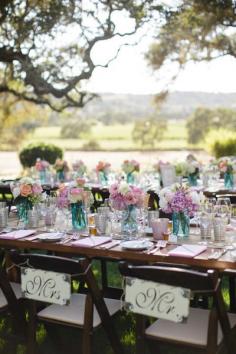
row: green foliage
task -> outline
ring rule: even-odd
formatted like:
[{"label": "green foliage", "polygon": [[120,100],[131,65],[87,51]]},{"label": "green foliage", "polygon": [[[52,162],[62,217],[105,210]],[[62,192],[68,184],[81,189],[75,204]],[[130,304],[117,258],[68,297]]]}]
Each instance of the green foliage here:
[{"label": "green foliage", "polygon": [[142,147],[149,146],[153,148],[156,144],[157,143],[163,139],[163,135],[165,130],[167,126],[166,121],[157,117],[156,118],[152,117],[151,118],[144,120],[135,122],[132,134],[133,141],[136,142],[134,143],[138,142],[140,143]]},{"label": "green foliage", "polygon": [[192,144],[196,144],[204,140],[206,136],[210,130],[223,128],[231,130],[236,131],[236,111],[228,109],[220,108],[212,110],[205,108],[197,108],[194,112],[188,119],[186,126],[188,135],[188,142]]},{"label": "green foliage", "polygon": [[[89,0],[84,1],[76,0],[30,0],[26,1],[12,0],[0,1],[0,40],[2,44],[0,48],[0,80],[1,92],[10,92],[18,98],[42,105],[47,105],[57,111],[61,111],[66,108],[77,107],[82,107],[96,95],[84,90],[87,81],[92,75],[95,69],[101,65],[97,63],[92,54],[94,47],[98,44],[116,37],[125,38],[134,34],[147,20],[153,10],[151,5],[156,0],[119,0],[111,1]],[[120,16],[128,22],[128,26],[119,26]],[[103,63],[103,67],[108,66],[114,55]],[[77,38],[73,37],[72,33],[77,33]],[[121,42],[120,47],[125,44]]]},{"label": "green foliage", "polygon": [[162,24],[160,28],[158,25],[157,41],[151,47],[147,55],[148,62],[154,70],[158,70],[168,63],[177,63],[176,68],[176,74],[171,78],[176,78],[182,67],[189,61],[194,61],[198,62],[204,60],[208,61],[224,55],[228,55],[236,57],[235,41],[235,26],[236,22],[235,11],[235,0],[185,0],[179,2],[178,6],[174,4],[166,8],[165,14],[162,19]]},{"label": "green foliage", "polygon": [[23,148],[19,154],[20,161],[23,167],[30,167],[34,166],[37,158],[40,158],[47,161],[51,164],[54,164],[57,158],[61,158],[63,157],[63,153],[62,149],[52,144],[49,144],[39,143],[37,144],[31,144],[24,148]]},{"label": "green foliage", "polygon": [[100,150],[100,145],[97,141],[93,140],[91,140],[89,141],[82,146],[83,150],[89,151],[93,151]]},{"label": "green foliage", "polygon": [[217,158],[224,156],[227,156],[236,155],[236,133],[233,133],[223,129],[221,129],[216,131],[212,131],[207,135],[206,140],[206,145],[209,151]]},{"label": "green foliage", "polygon": [[63,122],[63,124],[61,128],[61,132],[60,134],[61,138],[66,139],[75,139],[79,138],[85,134],[86,134],[90,133],[91,129],[91,125],[90,122],[80,119],[70,119],[70,120]]}]

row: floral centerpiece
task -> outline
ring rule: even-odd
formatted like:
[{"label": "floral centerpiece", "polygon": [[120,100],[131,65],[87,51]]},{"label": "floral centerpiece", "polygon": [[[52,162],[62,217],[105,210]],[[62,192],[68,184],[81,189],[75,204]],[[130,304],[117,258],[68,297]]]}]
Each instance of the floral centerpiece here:
[{"label": "floral centerpiece", "polygon": [[79,230],[85,229],[87,225],[86,215],[85,210],[88,205],[90,205],[91,201],[92,195],[90,191],[84,187],[85,180],[81,178],[76,181],[71,183],[67,186],[63,184],[59,185],[58,193],[57,204],[59,208],[66,208],[71,207],[72,219],[72,225],[74,229]]},{"label": "floral centerpiece", "polygon": [[110,201],[111,205],[115,210],[119,210],[123,211],[122,220],[122,232],[129,235],[133,234],[137,231],[136,208],[140,208],[144,205],[145,195],[142,189],[135,186],[130,185],[124,181],[120,183],[116,183],[112,185],[109,190],[110,194]]},{"label": "floral centerpiece", "polygon": [[234,169],[232,161],[228,158],[223,158],[219,160],[218,165],[219,170],[224,176],[224,185],[226,189],[233,189],[234,183],[234,179],[233,172],[234,174]]},{"label": "floral centerpiece", "polygon": [[168,213],[172,213],[173,229],[173,234],[182,237],[189,235],[189,217],[194,215],[194,214],[198,209],[200,205],[200,198],[198,193],[185,185],[175,184],[170,187],[163,188],[159,194],[160,199],[159,203],[160,207],[164,212]]},{"label": "floral centerpiece", "polygon": [[40,183],[36,182],[32,178],[28,177],[24,177],[17,183],[11,186],[11,188],[15,201],[16,206],[18,211],[19,219],[25,224],[29,223],[28,222],[28,211],[33,209],[33,207],[39,203],[43,198],[43,193],[42,195],[43,190]]},{"label": "floral centerpiece", "polygon": [[108,175],[110,171],[111,164],[107,162],[101,161],[99,161],[96,167],[96,170],[99,182],[103,185],[106,185],[108,181]]},{"label": "floral centerpiece", "polygon": [[54,165],[54,169],[56,170],[57,180],[60,182],[64,182],[66,179],[66,174],[69,170],[69,168],[68,163],[64,160],[57,158]]},{"label": "floral centerpiece", "polygon": [[140,171],[140,165],[138,161],[134,160],[125,160],[122,165],[122,169],[125,173],[126,175],[126,179],[127,183],[132,184],[134,183],[135,179],[134,173]]},{"label": "floral centerpiece", "polygon": [[40,158],[37,158],[35,165],[35,169],[39,174],[40,181],[42,184],[46,183],[46,174],[50,166],[49,162],[45,160],[41,160]]},{"label": "floral centerpiece", "polygon": [[83,177],[87,170],[87,168],[83,161],[82,160],[78,160],[73,163],[72,164],[72,168],[74,172],[74,177]]},{"label": "floral centerpiece", "polygon": [[196,186],[197,184],[197,179],[199,176],[199,163],[195,160],[188,160],[190,161],[185,161],[177,163],[175,167],[177,176],[187,177],[188,178],[188,182],[190,186]]}]

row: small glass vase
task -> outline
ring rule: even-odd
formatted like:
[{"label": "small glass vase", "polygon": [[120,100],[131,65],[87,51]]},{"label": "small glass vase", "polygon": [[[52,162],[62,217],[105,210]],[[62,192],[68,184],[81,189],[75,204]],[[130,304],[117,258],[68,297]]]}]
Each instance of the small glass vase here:
[{"label": "small glass vase", "polygon": [[138,230],[137,217],[137,210],[135,206],[133,205],[129,205],[122,213],[121,227],[121,231],[124,235],[125,240],[126,239],[130,239],[135,238],[135,233],[136,235]]},{"label": "small glass vase", "polygon": [[133,183],[134,185],[135,179],[134,173],[131,172],[126,174],[126,179],[127,183],[132,185]]},{"label": "small glass vase", "polygon": [[46,170],[41,170],[43,171],[39,171],[39,175],[40,181],[41,184],[45,184],[46,182]]},{"label": "small glass vase", "polygon": [[188,177],[188,182],[190,186],[197,186],[197,174],[190,174]]},{"label": "small glass vase", "polygon": [[32,203],[26,198],[23,199],[16,203],[16,205],[19,219],[20,223],[20,224],[27,225],[29,221],[28,216],[28,212],[30,209],[31,211],[33,206]]},{"label": "small glass vase", "polygon": [[65,174],[63,170],[59,170],[61,171],[57,171],[57,180],[60,182],[64,182],[65,180]]},{"label": "small glass vase", "polygon": [[227,171],[224,175],[224,187],[227,189],[233,189],[234,185],[234,178],[233,173],[229,173]]},{"label": "small glass vase", "polygon": [[79,203],[72,203],[71,205],[72,221],[72,225],[74,230],[83,230],[86,228],[87,224],[86,216],[83,203],[81,202],[77,202]]},{"label": "small glass vase", "polygon": [[107,185],[108,181],[108,177],[107,173],[103,171],[99,171],[98,177],[99,181],[100,184],[103,185]]},{"label": "small glass vase", "polygon": [[173,234],[180,238],[187,237],[189,236],[189,216],[184,212],[173,212],[172,218],[173,226]]}]

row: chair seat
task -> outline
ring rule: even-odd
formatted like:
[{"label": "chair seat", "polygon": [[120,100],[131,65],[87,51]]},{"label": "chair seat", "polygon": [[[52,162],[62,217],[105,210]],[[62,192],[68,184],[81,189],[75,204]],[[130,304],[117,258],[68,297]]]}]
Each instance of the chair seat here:
[{"label": "chair seat", "polygon": [[[84,317],[85,303],[86,295],[82,294],[71,294],[70,304],[67,306],[62,306],[53,304],[47,307],[38,313],[38,317],[42,320],[47,321],[56,321],[68,324],[72,326],[76,326],[81,327],[84,325]],[[110,299],[104,298],[105,302],[109,312],[111,316],[120,310],[121,306],[120,300]],[[101,324],[101,320],[99,315],[94,305],[93,322],[93,327],[95,328]]]},{"label": "chair seat", "polygon": [[[195,345],[201,347],[207,346],[207,336],[208,326],[209,310],[200,309],[196,308],[190,308],[189,317],[185,323],[176,323],[165,320],[160,319],[156,321],[150,326],[147,328],[145,333],[148,338],[156,340],[172,342],[188,343],[191,345]],[[228,314],[230,323],[232,328],[236,323],[236,314]],[[222,332],[219,324],[218,329],[218,335],[217,342],[219,345],[222,340]]]},{"label": "chair seat", "polygon": [[[21,298],[22,296],[21,285],[17,283],[13,282],[10,282],[12,288],[14,292],[17,299]],[[8,303],[6,298],[3,293],[1,289],[0,290],[0,309],[2,309],[6,307],[7,307]]]}]

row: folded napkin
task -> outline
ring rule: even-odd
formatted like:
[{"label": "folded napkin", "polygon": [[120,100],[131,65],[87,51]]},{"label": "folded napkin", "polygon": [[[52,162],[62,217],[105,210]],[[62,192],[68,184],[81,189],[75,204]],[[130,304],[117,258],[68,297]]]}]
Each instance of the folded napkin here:
[{"label": "folded napkin", "polygon": [[85,247],[95,247],[97,246],[108,242],[111,241],[111,237],[103,236],[90,236],[92,237],[87,237],[76,241],[72,243],[74,246]]},{"label": "folded napkin", "polygon": [[28,229],[30,230],[17,230],[6,233],[4,233],[0,234],[0,238],[7,239],[18,239],[26,237],[35,233],[36,233],[36,230],[34,230]]},{"label": "folded napkin", "polygon": [[236,231],[236,226],[234,226],[230,224],[226,226],[226,231]]},{"label": "folded napkin", "polygon": [[179,246],[172,250],[168,252],[168,255],[172,256],[176,256],[183,257],[192,258],[198,255],[203,252],[207,249],[207,246],[201,245],[196,245],[184,244],[180,246]]}]

